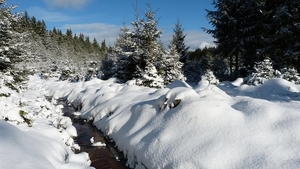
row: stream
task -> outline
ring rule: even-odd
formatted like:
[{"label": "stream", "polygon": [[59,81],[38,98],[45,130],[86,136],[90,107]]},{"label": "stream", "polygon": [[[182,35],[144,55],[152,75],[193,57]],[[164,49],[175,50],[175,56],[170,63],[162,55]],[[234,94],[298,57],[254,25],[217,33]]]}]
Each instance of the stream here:
[{"label": "stream", "polygon": [[[64,106],[63,112],[65,116],[72,118],[73,126],[76,128],[78,136],[73,140],[79,145],[81,149],[75,153],[86,152],[88,153],[92,162],[91,166],[97,169],[130,169],[126,165],[126,159],[120,151],[115,147],[115,143],[105,138],[104,134],[94,126],[90,123],[73,115],[75,111],[73,107],[69,106],[62,100],[58,100],[57,104],[60,104]],[[98,142],[105,143],[107,146],[93,146],[90,140],[93,136],[94,142]]]}]

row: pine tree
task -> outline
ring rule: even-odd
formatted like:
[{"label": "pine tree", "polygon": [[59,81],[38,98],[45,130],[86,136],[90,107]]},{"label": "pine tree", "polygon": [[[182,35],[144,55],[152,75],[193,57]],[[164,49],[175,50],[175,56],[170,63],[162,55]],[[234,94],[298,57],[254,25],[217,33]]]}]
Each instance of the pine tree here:
[{"label": "pine tree", "polygon": [[134,30],[131,34],[133,40],[136,44],[134,58],[132,59],[136,59],[138,64],[134,76],[135,79],[138,79],[137,84],[152,87],[160,87],[163,85],[163,81],[161,77],[157,74],[158,72],[156,66],[156,62],[161,59],[163,51],[163,47],[159,41],[159,39],[162,34],[162,30],[159,30],[157,26],[159,21],[155,16],[156,12],[152,10],[150,5],[148,2],[147,6],[147,10],[145,13],[145,17],[141,19],[138,18],[138,15],[136,21],[132,23]]},{"label": "pine tree", "polygon": [[[186,76],[188,82],[196,83],[200,81],[202,76],[205,71],[206,73],[208,69],[215,70],[214,67],[216,62],[214,62],[216,58],[215,57],[216,49],[212,47],[208,48],[201,49],[199,48],[194,51],[190,51],[188,55],[190,55],[189,56],[186,62],[183,67],[183,71],[185,76]],[[223,70],[227,68],[227,66],[223,67],[219,67],[219,64],[217,68],[217,71]],[[220,74],[221,73],[217,74],[220,75]]]},{"label": "pine tree", "polygon": [[47,30],[46,25],[43,19],[41,22],[39,19],[36,24],[36,33],[39,34],[40,37],[45,37],[47,33]]},{"label": "pine tree", "polygon": [[[93,40],[92,47],[94,51],[100,51],[100,47],[98,42],[97,41],[95,37]],[[75,35],[74,37],[74,40],[77,39],[77,35],[75,39]]]},{"label": "pine tree", "polygon": [[105,38],[101,43],[100,51],[105,54],[106,53],[107,53],[108,48],[107,48],[105,40]]},{"label": "pine tree", "polygon": [[100,69],[101,73],[100,77],[102,78],[100,79],[106,80],[112,77],[114,77],[117,71],[116,68],[116,60],[117,60],[116,56],[112,54],[109,51],[108,54],[107,53],[103,59],[102,58]]},{"label": "pine tree", "polygon": [[[17,40],[16,35],[20,35],[20,33],[16,32],[13,27],[20,18],[20,14],[14,14],[13,11],[17,6],[11,5],[7,7],[6,5],[6,1],[3,1],[3,2],[0,7],[0,69],[1,71],[11,67],[16,63],[14,62],[21,61],[20,55],[21,57],[20,45],[21,45]],[[18,38],[22,38],[21,36]]]},{"label": "pine tree", "polygon": [[[171,82],[175,79],[184,79],[181,69],[182,65],[179,61],[181,54],[177,52],[176,46],[174,45],[166,52],[164,51],[163,46],[159,39],[163,30],[159,30],[157,26],[159,20],[155,18],[156,11],[152,11],[149,2],[147,5],[147,9],[143,18],[139,18],[138,12],[136,9],[136,20],[132,22],[133,30],[131,30],[126,26],[121,28],[119,36],[116,41],[115,46],[108,53],[105,59],[103,60],[101,69],[104,74],[103,78],[116,77],[122,82],[125,82],[129,80],[135,79],[137,85],[140,85],[159,88]],[[108,66],[112,71],[107,71]]]},{"label": "pine tree", "polygon": [[206,81],[210,84],[216,85],[220,82],[219,81],[211,70],[207,69],[209,70],[206,70],[205,74],[201,76],[201,81]]},{"label": "pine tree", "polygon": [[300,84],[300,76],[298,72],[296,72],[298,71],[292,68],[283,68],[281,71],[281,73],[276,72],[279,74],[279,77],[291,82],[296,84]]},{"label": "pine tree", "polygon": [[133,79],[133,75],[136,71],[136,65],[138,64],[136,60],[134,59],[133,58],[135,49],[134,47],[135,45],[131,35],[130,29],[125,26],[120,29],[120,31],[119,36],[116,41],[115,46],[112,51],[117,58],[117,61],[115,66],[116,72],[115,77],[120,78],[121,82],[125,82]]},{"label": "pine tree", "polygon": [[[260,51],[263,45],[264,19],[265,12],[263,10],[265,2],[260,0],[250,0],[252,1],[240,0],[235,1],[227,0],[217,0],[212,3],[215,5],[216,11],[211,11],[207,10],[208,14],[207,15],[214,29],[205,29],[207,33],[212,34],[215,39],[218,46],[218,50],[220,55],[226,58],[229,58],[230,73],[233,78],[237,78],[240,74],[240,68],[245,67],[251,69],[254,65],[254,63],[263,59],[263,56],[259,54]],[[234,63],[235,70],[233,70],[233,65]]]},{"label": "pine tree", "polygon": [[289,65],[295,67],[300,71],[300,53],[299,42],[300,34],[299,36],[300,30],[300,16],[299,12],[300,8],[300,4],[299,0],[281,1],[283,0],[276,0],[271,2],[267,1],[266,6],[266,11],[268,12],[267,19],[268,19],[266,23],[268,27],[268,33],[266,37],[266,42],[268,45],[266,49],[264,54],[268,56],[273,60],[275,64],[275,68],[279,69],[285,67]]},{"label": "pine tree", "polygon": [[216,44],[218,45],[218,49],[219,53],[225,57],[229,57],[230,62],[229,67],[230,65],[230,71],[231,77],[233,74],[233,56],[235,56],[237,61],[239,54],[240,53],[236,50],[239,45],[239,40],[237,36],[238,32],[236,26],[235,26],[238,21],[234,18],[231,16],[234,11],[228,7],[232,6],[231,5],[228,0],[218,0],[213,2],[214,7],[215,5],[216,11],[211,11],[207,10],[207,16],[214,29],[205,29],[205,31],[213,36],[216,40]]},{"label": "pine tree", "polygon": [[182,24],[181,24],[179,19],[178,18],[176,25],[175,23],[175,28],[173,30],[174,32],[172,36],[172,41],[170,43],[169,48],[175,47],[176,51],[181,55],[179,57],[181,62],[185,63],[186,61],[187,60],[189,47],[186,47],[185,43],[184,42],[186,35],[183,33],[184,29],[182,28]]},{"label": "pine tree", "polygon": [[263,84],[267,79],[271,79],[275,77],[275,69],[274,71],[272,63],[269,59],[265,59],[264,61],[259,62],[255,64],[253,71],[250,75],[249,77],[248,75],[247,81],[246,79],[247,84],[256,85]]},{"label": "pine tree", "polygon": [[71,40],[73,38],[73,34],[71,29],[67,29],[66,32],[66,34],[67,40]]},{"label": "pine tree", "polygon": [[178,51],[175,44],[171,44],[173,45],[169,47],[171,48],[163,55],[162,60],[158,62],[159,64],[158,70],[160,71],[159,74],[160,75],[161,75],[164,81],[164,85],[168,85],[169,84],[175,80],[185,80],[185,78],[182,72],[183,63],[179,61],[179,59],[181,55]]},{"label": "pine tree", "polygon": [[213,25],[214,29],[205,30],[214,36],[217,41],[219,53],[223,56],[228,57],[230,61],[230,70],[232,75],[233,69],[232,65],[235,64],[235,77],[240,74],[237,72],[242,70],[240,69],[252,70],[255,63],[264,60],[265,58],[269,58],[273,61],[275,69],[281,69],[282,67],[291,66],[297,68],[298,72],[300,69],[300,20],[300,4],[299,0],[282,1],[282,0],[269,1],[263,0],[250,0],[252,1],[242,0],[233,1],[227,0],[215,0],[214,3],[216,11],[207,11],[210,22]]}]

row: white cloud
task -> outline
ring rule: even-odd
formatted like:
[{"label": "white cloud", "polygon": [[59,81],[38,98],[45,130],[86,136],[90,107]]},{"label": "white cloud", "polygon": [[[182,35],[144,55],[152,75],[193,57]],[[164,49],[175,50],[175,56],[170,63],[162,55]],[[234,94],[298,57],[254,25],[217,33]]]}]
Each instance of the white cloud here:
[{"label": "white cloud", "polygon": [[87,4],[88,3],[92,1],[93,0],[44,0],[48,5],[52,7],[69,8],[81,8]]},{"label": "white cloud", "polygon": [[190,46],[190,50],[194,50],[198,48],[201,48],[203,45],[208,46],[215,46],[214,41],[213,43],[214,39],[211,35],[207,34],[204,32],[192,30],[193,31],[187,31],[186,34],[187,34],[185,39],[187,47],[188,46]]},{"label": "white cloud", "polygon": [[67,29],[71,29],[74,35],[76,32],[77,36],[79,33],[83,33],[85,35],[90,37],[90,40],[93,40],[93,38],[97,38],[96,39],[100,44],[105,38],[106,45],[109,46],[113,46],[115,41],[118,36],[120,28],[119,26],[111,24],[99,23],[93,23],[89,24],[70,24],[64,25],[62,29],[66,30]]},{"label": "white cloud", "polygon": [[199,46],[200,49],[202,49],[206,47],[211,47],[213,45],[207,42],[204,41],[202,42],[201,43]]},{"label": "white cloud", "polygon": [[[191,30],[189,31],[185,31],[186,36],[185,38],[185,42],[186,46],[189,46],[191,51],[192,51],[198,48],[202,48],[210,46],[215,46],[213,37],[210,35],[205,33],[205,32],[195,30]],[[170,42],[172,38],[172,33],[168,33],[170,34],[164,34],[161,38],[162,41],[165,47],[167,47]]]},{"label": "white cloud", "polygon": [[31,7],[26,11],[30,14],[29,15],[37,17],[37,19],[42,20],[44,20],[46,22],[64,22],[72,20],[72,18],[63,14],[64,13],[56,12],[52,12],[48,11],[45,9],[38,7]]}]

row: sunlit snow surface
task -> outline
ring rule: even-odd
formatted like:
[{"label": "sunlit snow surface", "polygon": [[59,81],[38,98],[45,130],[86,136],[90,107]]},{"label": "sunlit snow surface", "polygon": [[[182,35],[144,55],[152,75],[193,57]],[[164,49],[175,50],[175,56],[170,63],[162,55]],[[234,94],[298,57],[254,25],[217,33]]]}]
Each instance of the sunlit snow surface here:
[{"label": "sunlit snow surface", "polygon": [[[185,83],[178,81],[164,89],[153,89],[126,84],[117,84],[113,78],[107,81],[95,79],[88,82],[74,83],[60,82],[55,80],[41,81],[33,78],[35,85],[41,85],[41,93],[58,98],[64,98],[75,107],[82,109],[75,114],[81,114],[81,117],[90,120],[109,137],[115,141],[118,147],[128,159],[128,165],[133,168],[141,169],[145,168],[158,169],[162,168],[171,169],[257,169],[265,168],[269,169],[280,168],[291,169],[300,168],[300,87],[281,79],[273,79],[260,86],[253,86],[243,85],[240,78],[234,82],[223,82],[216,86],[210,84],[206,82],[201,82],[196,86],[192,87]],[[36,159],[42,163],[35,163],[57,165],[58,155],[50,155],[57,158],[49,162],[48,153],[54,146],[50,146],[41,152],[32,153],[31,149],[39,149],[34,146],[41,146],[55,144],[51,141],[42,139],[36,134],[27,138],[42,143],[25,147],[30,143],[20,141],[21,136],[27,137],[27,133],[5,122],[0,122],[1,129],[7,127],[11,132],[7,132],[14,142],[18,142],[17,154],[5,148],[5,159],[0,158],[0,164],[6,164],[12,156],[19,158],[19,162],[24,156],[25,162]],[[3,143],[14,145],[16,144],[1,137],[1,147]],[[38,153],[42,154],[45,158],[41,158]],[[33,124],[33,131],[37,132]],[[81,161],[70,157],[75,161]],[[38,133],[45,136],[43,132]]]},{"label": "sunlit snow surface", "polygon": [[[87,153],[76,154],[71,150],[78,148],[72,137],[77,135],[76,129],[72,126],[71,119],[62,116],[61,106],[56,106],[50,103],[42,94],[40,88],[43,82],[39,77],[35,76],[30,79],[27,92],[18,93],[4,86],[0,83],[0,93],[9,93],[10,97],[0,97],[0,168],[3,169],[82,169],[88,169],[91,162],[90,161]],[[31,119],[30,128],[29,126],[20,115],[20,111],[26,112],[26,118]],[[5,119],[9,121],[1,120]]]},{"label": "sunlit snow surface", "polygon": [[225,82],[215,86],[205,82],[201,82],[193,88],[182,82],[177,81],[168,88],[164,89],[153,89],[131,85],[126,85],[113,83],[114,79],[103,81],[95,79],[89,82],[76,84],[49,81],[44,84],[43,88],[49,92],[46,94],[65,98],[76,107],[82,108],[80,112],[82,117],[93,121],[95,125],[116,142],[118,147],[128,159],[128,166],[140,169],[146,168],[193,169],[205,168],[210,169],[248,169],[300,168],[300,86],[281,79],[273,79],[260,86],[254,86],[242,85],[241,78],[234,82]]}]

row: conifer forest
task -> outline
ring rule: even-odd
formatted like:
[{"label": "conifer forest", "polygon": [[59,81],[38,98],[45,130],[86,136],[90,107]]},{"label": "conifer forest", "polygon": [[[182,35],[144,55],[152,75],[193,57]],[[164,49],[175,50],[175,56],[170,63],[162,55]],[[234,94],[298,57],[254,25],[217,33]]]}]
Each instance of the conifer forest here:
[{"label": "conifer forest", "polygon": [[[300,16],[298,0],[271,2],[263,0],[243,1],[213,0],[214,10],[207,10],[207,17],[212,27],[202,29],[215,38],[215,47],[209,47],[192,51],[186,46],[184,28],[179,19],[174,23],[173,36],[168,46],[164,47],[160,40],[163,30],[159,28],[159,17],[151,7],[150,3],[147,4],[145,11],[142,15],[133,10],[136,17],[131,23],[120,28],[119,34],[113,46],[107,46],[104,39],[101,43],[81,33],[75,35],[70,28],[64,32],[57,28],[48,28],[43,20],[38,20],[26,12],[20,13],[14,13],[15,5],[8,5],[5,1],[1,3],[0,52],[0,72],[13,74],[17,81],[23,79],[25,74],[39,74],[44,78],[59,76],[61,80],[66,80],[74,82],[85,81],[95,78],[105,79],[116,78],[119,83],[130,81],[138,85],[160,88],[177,79],[186,81],[190,83],[197,83],[203,78],[213,78],[221,81],[232,80],[242,76],[246,83],[253,83],[248,80],[260,76],[264,78],[281,77],[299,83],[298,76],[300,69]],[[268,77],[262,74],[269,74]]]}]

